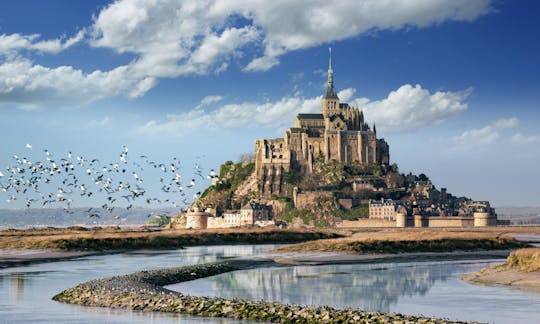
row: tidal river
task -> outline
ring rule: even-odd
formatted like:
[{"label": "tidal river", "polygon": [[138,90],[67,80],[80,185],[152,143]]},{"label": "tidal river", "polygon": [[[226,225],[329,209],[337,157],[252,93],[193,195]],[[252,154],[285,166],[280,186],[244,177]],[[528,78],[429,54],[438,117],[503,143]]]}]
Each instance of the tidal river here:
[{"label": "tidal river", "polygon": [[[167,288],[189,294],[274,301],[310,305],[327,305],[340,308],[349,307],[369,310],[445,317],[450,319],[502,323],[540,323],[540,293],[506,287],[488,287],[469,284],[458,279],[463,274],[476,271],[490,264],[503,262],[496,260],[396,263],[313,266],[297,266],[239,271],[169,286]],[[175,322],[190,323],[238,323],[231,320],[203,318],[181,315],[92,308],[63,304],[52,301],[51,297],[62,290],[87,280],[144,270],[208,262],[240,256],[250,256],[260,254],[274,247],[270,245],[240,245],[233,246],[191,247],[184,250],[144,251],[86,257],[67,261],[46,263],[0,270],[0,322],[85,323],[93,322],[112,323],[154,322],[159,323]]]}]

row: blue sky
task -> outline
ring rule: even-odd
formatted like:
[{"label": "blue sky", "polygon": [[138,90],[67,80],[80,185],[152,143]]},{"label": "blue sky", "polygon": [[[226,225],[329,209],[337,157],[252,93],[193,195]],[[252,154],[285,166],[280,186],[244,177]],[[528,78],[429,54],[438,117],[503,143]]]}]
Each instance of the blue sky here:
[{"label": "blue sky", "polygon": [[[540,206],[539,176],[535,166],[540,164],[540,26],[540,4],[533,0],[333,1],[57,1],[10,1],[0,2],[0,129],[0,172],[13,163],[12,154],[43,160],[45,148],[61,157],[68,152],[115,162],[124,145],[129,147],[131,156],[147,155],[158,161],[182,160],[185,180],[193,177],[193,165],[198,164],[207,172],[227,160],[236,160],[241,153],[252,151],[255,138],[281,137],[298,112],[317,112],[326,78],[328,47],[332,47],[335,85],[343,101],[361,106],[369,123],[376,123],[378,134],[389,141],[392,162],[397,162],[402,172],[427,173],[437,187],[447,187],[450,193],[490,201],[496,206]],[[6,203],[7,195],[0,192],[0,207],[23,207],[23,201]],[[99,198],[79,201],[74,205],[100,204]],[[193,190],[209,184],[202,179]],[[150,190],[160,191],[147,181]]]}]

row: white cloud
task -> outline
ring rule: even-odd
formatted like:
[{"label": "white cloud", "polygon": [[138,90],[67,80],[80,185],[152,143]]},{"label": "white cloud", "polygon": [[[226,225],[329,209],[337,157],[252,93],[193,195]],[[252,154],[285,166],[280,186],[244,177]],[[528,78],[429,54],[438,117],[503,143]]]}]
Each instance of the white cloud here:
[{"label": "white cloud", "polygon": [[217,1],[214,6],[224,13],[227,9],[240,10],[244,16],[252,19],[254,24],[260,27],[266,35],[263,41],[264,49],[264,55],[253,60],[245,69],[249,71],[266,70],[278,64],[278,57],[287,52],[353,37],[375,30],[394,30],[409,27],[421,28],[447,21],[470,21],[491,11],[491,0],[455,0],[451,1],[439,0],[423,1],[381,0],[368,0],[360,2],[356,0],[330,1],[324,0],[297,1],[279,0],[274,1],[260,0],[244,1]]},{"label": "white cloud", "polygon": [[453,149],[464,151],[479,147],[482,147],[493,143],[501,138],[501,131],[514,128],[518,126],[519,122],[518,118],[512,117],[514,118],[500,119],[485,127],[477,129],[468,130],[457,136],[452,139],[454,145]]},{"label": "white cloud", "polygon": [[296,114],[300,112],[313,112],[320,108],[320,97],[306,99],[299,97],[285,97],[278,101],[260,104],[251,102],[247,102],[238,104],[228,104],[211,111],[203,110],[200,106],[188,112],[174,115],[167,116],[167,120],[163,122],[152,120],[138,129],[139,132],[147,134],[175,136],[182,136],[202,129],[212,132],[231,129],[263,127],[272,128],[279,128],[287,126],[291,124]]},{"label": "white cloud", "polygon": [[98,128],[110,126],[113,120],[108,116],[105,117],[99,120],[90,120],[87,124],[86,126],[90,128]]},{"label": "white cloud", "polygon": [[109,71],[104,72],[98,70],[88,74],[68,66],[62,66],[54,68],[50,68],[39,65],[34,65],[29,59],[17,58],[0,64],[0,103],[14,103],[23,108],[31,109],[46,106],[76,106],[100,99],[118,95],[125,95],[132,98],[140,96],[150,89],[157,80],[150,78],[141,78],[131,69],[127,66],[121,66]]},{"label": "white cloud", "polygon": [[[103,8],[95,17],[92,24],[68,39],[40,40],[39,35],[27,35],[13,34],[0,36],[0,54],[6,58],[0,67],[8,81],[0,80],[0,102],[9,102],[21,105],[82,104],[103,98],[120,95],[135,98],[143,95],[158,83],[159,79],[195,74],[219,73],[227,69],[231,60],[247,56],[249,62],[243,69],[247,71],[265,71],[280,63],[279,57],[288,52],[307,48],[380,30],[394,30],[413,27],[420,28],[449,21],[471,21],[491,11],[491,0],[433,0],[429,1],[373,0],[343,0],[338,2],[323,0],[294,1],[282,0],[271,1],[261,0],[166,0],[158,1],[136,0],[118,0]],[[85,74],[79,68],[69,66],[50,68],[36,64],[24,57],[26,49],[51,54],[59,52],[85,39],[91,46],[111,49],[119,53],[129,53],[135,57],[131,62],[108,71],[96,71]],[[7,73],[17,65],[17,75]],[[34,79],[52,82],[34,82]],[[72,81],[80,82],[76,88]]]},{"label": "white cloud", "polygon": [[394,132],[406,131],[410,131],[442,122],[449,118],[466,110],[468,106],[464,101],[469,97],[472,92],[472,87],[464,91],[454,92],[443,92],[439,91],[432,94],[427,90],[418,85],[414,86],[406,84],[398,89],[389,93],[388,97],[382,100],[374,101],[364,98],[357,100],[356,103],[363,107],[366,120],[376,123],[379,130]]},{"label": "white cloud", "polygon": [[223,98],[222,96],[216,95],[210,95],[203,98],[200,103],[200,106],[205,106],[210,105],[214,103],[216,103],[222,100]]},{"label": "white cloud", "polygon": [[40,36],[39,34],[23,35],[17,33],[8,35],[4,34],[0,35],[0,55],[11,57],[16,56],[19,51],[24,50],[37,51],[43,53],[56,54],[76,44],[83,40],[86,32],[86,30],[82,29],[74,36],[68,39],[63,38],[48,40],[39,40]]},{"label": "white cloud", "polygon": [[516,133],[511,137],[511,141],[516,144],[527,144],[540,143],[540,135],[524,135],[520,133]]},{"label": "white cloud", "polygon": [[[204,110],[201,105],[188,112],[169,116],[162,122],[154,120],[147,123],[138,129],[141,133],[158,135],[179,136],[198,130],[222,131],[228,129],[241,129],[261,127],[277,129],[283,129],[292,126],[294,119],[298,113],[318,113],[321,109],[321,96],[309,98],[304,98],[297,94],[274,102],[258,103],[250,102],[224,105],[214,110]],[[356,103],[362,101],[367,102],[366,115],[366,121],[370,122],[377,121],[377,126],[389,131],[406,131],[438,123],[466,109],[466,105],[462,101],[466,99],[471,91],[457,92],[438,92],[432,95],[428,91],[418,86],[405,85],[390,93],[387,99],[371,102],[367,99],[355,99]],[[348,88],[337,93],[342,102],[352,99],[355,92],[355,88]],[[376,116],[376,120],[368,118]]]}]

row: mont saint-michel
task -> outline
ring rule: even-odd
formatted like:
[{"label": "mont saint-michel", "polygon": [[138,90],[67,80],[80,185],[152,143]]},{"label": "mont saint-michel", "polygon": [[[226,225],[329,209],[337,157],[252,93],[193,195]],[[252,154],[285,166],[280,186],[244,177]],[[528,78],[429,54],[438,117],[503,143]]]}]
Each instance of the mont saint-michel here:
[{"label": "mont saint-michel", "polygon": [[540,1],[460,0],[203,0],[20,0],[0,2],[0,305],[0,323],[233,323],[374,324],[540,323],[540,199],[537,167],[540,163],[540,18]]},{"label": "mont saint-michel", "polygon": [[489,201],[475,201],[466,197],[455,197],[442,187],[439,191],[426,175],[401,174],[396,163],[390,163],[390,145],[382,138],[378,138],[375,124],[369,125],[360,107],[350,105],[340,101],[334,83],[331,55],[328,64],[326,88],[321,100],[321,113],[298,114],[294,121],[294,127],[287,128],[283,138],[255,140],[254,153],[245,161],[235,164],[228,162],[221,166],[219,176],[215,177],[212,184],[186,213],[175,221],[179,227],[194,228],[216,228],[252,225],[265,226],[276,221],[286,225],[300,224],[320,227],[333,226],[384,227],[477,227],[498,225],[497,216]]}]

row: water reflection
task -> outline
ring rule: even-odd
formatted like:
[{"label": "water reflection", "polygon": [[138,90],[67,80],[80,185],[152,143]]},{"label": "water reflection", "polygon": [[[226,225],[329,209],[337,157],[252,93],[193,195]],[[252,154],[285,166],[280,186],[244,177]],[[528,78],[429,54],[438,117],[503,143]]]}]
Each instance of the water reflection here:
[{"label": "water reflection", "polygon": [[23,295],[24,291],[25,281],[25,275],[22,273],[13,273],[9,275],[10,284],[11,288],[11,293],[14,295],[17,300],[20,300]]},{"label": "water reflection", "polygon": [[226,319],[207,319],[185,315],[117,310],[69,305],[52,301],[51,297],[62,290],[88,280],[110,276],[131,273],[136,271],[170,267],[209,262],[232,257],[255,255],[275,247],[275,245],[263,245],[255,246],[228,246],[194,247],[180,250],[154,251],[150,250],[115,254],[90,256],[76,259],[17,267],[0,269],[0,323],[33,323],[37,322],[56,323],[194,323],[206,322],[211,323],[245,323],[241,321]]},{"label": "water reflection", "polygon": [[254,300],[281,301],[287,303],[291,303],[307,305],[328,305],[336,307],[344,307],[357,308],[368,310],[389,311],[391,305],[396,304],[401,296],[425,295],[436,281],[445,281],[453,272],[456,266],[434,269],[426,265],[408,264],[385,264],[383,268],[379,265],[357,265],[303,266],[283,268],[260,269],[230,273],[190,283],[183,283],[173,288],[201,295],[210,294],[228,298],[239,297]]},{"label": "water reflection", "polygon": [[450,318],[458,320],[506,323],[512,322],[527,323],[539,323],[540,315],[536,311],[540,305],[540,295],[506,287],[482,286],[471,285],[459,279],[461,275],[477,271],[490,264],[500,263],[500,260],[459,261],[365,265],[302,266],[283,268],[256,269],[229,273],[213,277],[166,286],[170,289],[195,295],[216,296],[228,298],[242,298],[254,300],[280,301],[286,303],[309,305],[328,305],[339,308],[357,308],[365,310],[393,312]]}]

